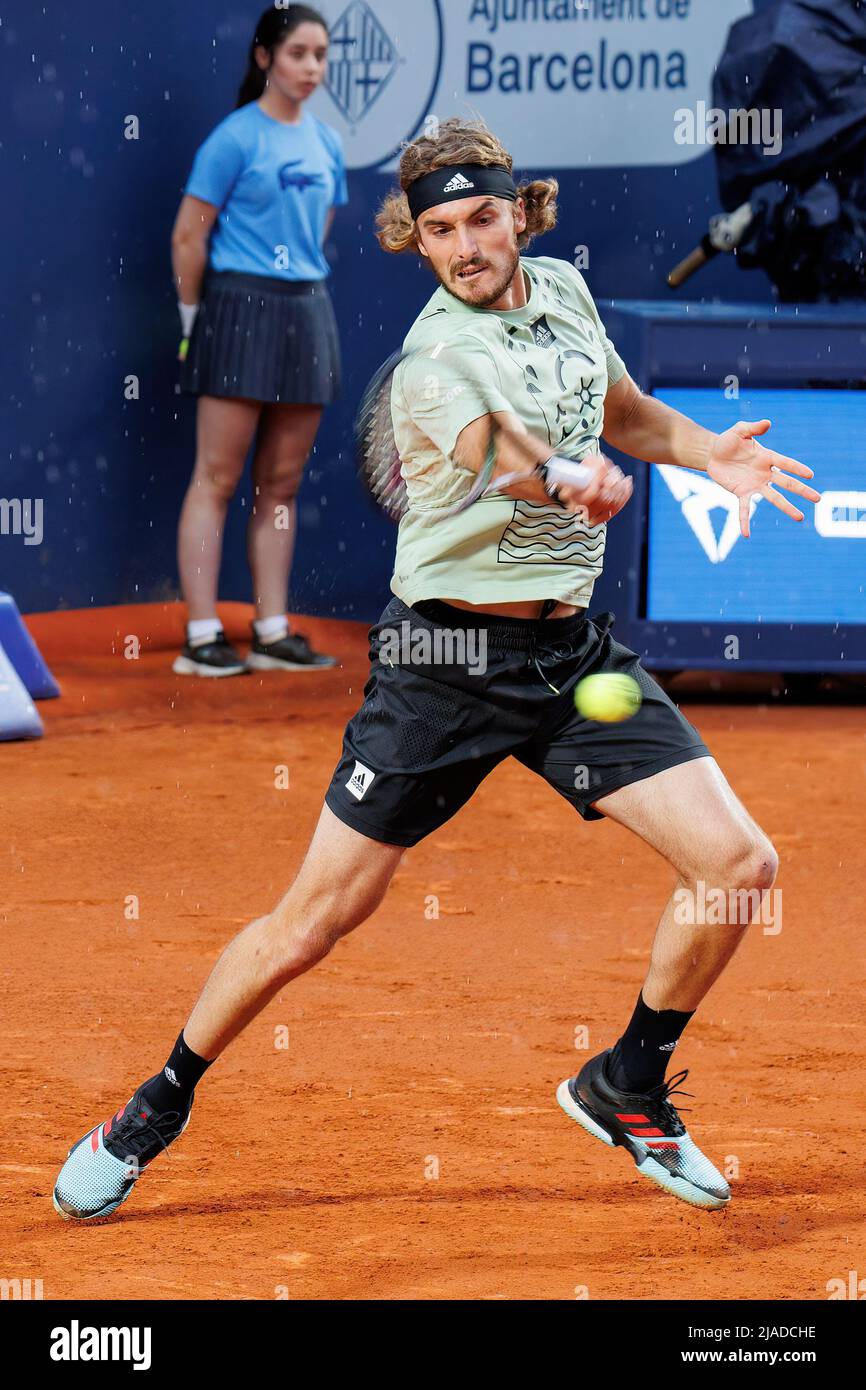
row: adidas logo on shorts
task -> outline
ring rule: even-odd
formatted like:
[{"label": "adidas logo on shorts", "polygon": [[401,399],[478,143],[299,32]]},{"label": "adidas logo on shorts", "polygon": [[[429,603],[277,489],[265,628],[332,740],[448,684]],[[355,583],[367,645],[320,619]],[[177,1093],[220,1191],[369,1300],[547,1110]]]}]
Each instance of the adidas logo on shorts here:
[{"label": "adidas logo on shorts", "polygon": [[672,1041],[674,1042],[659,1045],[659,1049],[658,1050],[666,1052],[671,1052],[675,1049],[677,1045],[677,1041]]},{"label": "adidas logo on shorts", "polygon": [[375,773],[356,760],[354,769],[345,786],[356,799],[361,800],[375,777]]},{"label": "adidas logo on shorts", "polygon": [[466,189],[470,189],[475,187],[474,183],[458,172],[445,186],[442,191],[445,193]]}]

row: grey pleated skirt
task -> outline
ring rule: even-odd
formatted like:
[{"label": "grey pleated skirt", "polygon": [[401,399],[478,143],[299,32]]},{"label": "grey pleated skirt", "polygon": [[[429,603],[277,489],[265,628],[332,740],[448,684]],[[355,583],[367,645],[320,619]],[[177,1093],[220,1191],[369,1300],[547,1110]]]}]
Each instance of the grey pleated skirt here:
[{"label": "grey pleated skirt", "polygon": [[209,272],[185,363],[181,364],[180,385],[185,394],[248,399],[264,402],[326,405],[335,399],[341,388],[341,369],[337,327],[328,289],[324,281],[296,282],[236,272]]}]

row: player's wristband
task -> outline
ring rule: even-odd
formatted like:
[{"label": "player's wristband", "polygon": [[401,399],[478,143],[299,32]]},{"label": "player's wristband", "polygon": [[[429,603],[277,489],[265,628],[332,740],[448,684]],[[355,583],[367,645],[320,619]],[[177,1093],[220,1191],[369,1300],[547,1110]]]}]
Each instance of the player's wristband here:
[{"label": "player's wristband", "polygon": [[585,488],[592,476],[591,470],[584,464],[554,456],[538,465],[536,470],[549,496],[555,501],[560,502],[558,484],[568,484],[577,488]]}]

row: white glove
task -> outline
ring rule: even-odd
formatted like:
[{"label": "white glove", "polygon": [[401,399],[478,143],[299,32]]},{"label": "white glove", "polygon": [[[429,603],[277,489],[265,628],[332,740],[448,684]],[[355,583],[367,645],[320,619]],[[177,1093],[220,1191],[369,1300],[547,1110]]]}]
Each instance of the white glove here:
[{"label": "white glove", "polygon": [[178,307],[182,328],[182,336],[187,339],[191,337],[193,326],[199,311],[199,304],[186,304],[179,301]]}]

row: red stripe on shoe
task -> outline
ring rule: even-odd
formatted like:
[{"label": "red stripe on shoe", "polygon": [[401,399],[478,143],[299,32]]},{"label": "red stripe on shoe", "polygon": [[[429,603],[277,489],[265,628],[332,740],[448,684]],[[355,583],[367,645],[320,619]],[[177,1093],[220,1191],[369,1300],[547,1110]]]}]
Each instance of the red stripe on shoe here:
[{"label": "red stripe on shoe", "polygon": [[98,1128],[91,1133],[91,1147],[93,1152],[96,1153],[98,1149],[98,1144],[99,1128]]},{"label": "red stripe on shoe", "polygon": [[616,1118],[624,1123],[650,1124],[649,1117],[642,1114],[617,1114]]},{"label": "red stripe on shoe", "polygon": [[643,1138],[647,1138],[651,1136],[655,1136],[664,1137],[664,1131],[658,1128],[645,1126],[643,1127],[636,1127],[632,1128],[631,1133],[637,1137]]},{"label": "red stripe on shoe", "polygon": [[648,1143],[648,1147],[654,1149],[678,1149],[678,1141],[670,1141],[650,1140]]}]

